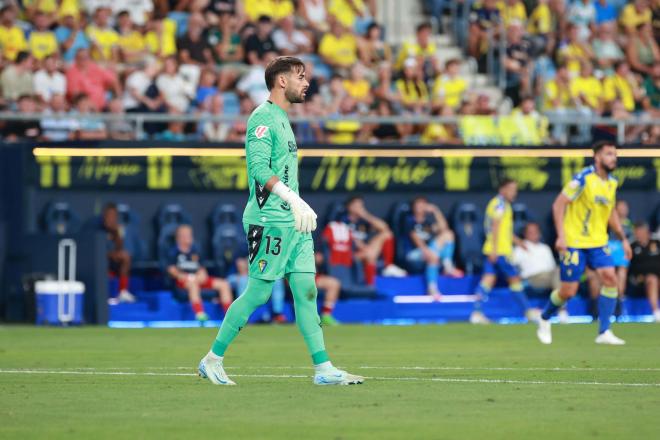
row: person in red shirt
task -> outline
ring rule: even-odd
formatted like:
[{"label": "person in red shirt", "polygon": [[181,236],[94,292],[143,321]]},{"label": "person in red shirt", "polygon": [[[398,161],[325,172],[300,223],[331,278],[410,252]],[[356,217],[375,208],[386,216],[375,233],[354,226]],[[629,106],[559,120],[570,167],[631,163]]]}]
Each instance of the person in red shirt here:
[{"label": "person in red shirt", "polygon": [[353,234],[347,223],[338,221],[332,221],[327,225],[322,234],[323,238],[327,245],[329,251],[328,264],[333,265],[339,265],[349,267],[353,265],[354,254],[353,251]]},{"label": "person in red shirt", "polygon": [[67,96],[70,101],[72,97],[82,94],[86,95],[91,99],[96,111],[102,111],[106,105],[107,95],[107,91],[112,91],[115,96],[121,96],[121,89],[115,73],[109,70],[104,69],[90,59],[89,49],[81,48],[76,53],[74,61],[66,71],[67,89]]}]

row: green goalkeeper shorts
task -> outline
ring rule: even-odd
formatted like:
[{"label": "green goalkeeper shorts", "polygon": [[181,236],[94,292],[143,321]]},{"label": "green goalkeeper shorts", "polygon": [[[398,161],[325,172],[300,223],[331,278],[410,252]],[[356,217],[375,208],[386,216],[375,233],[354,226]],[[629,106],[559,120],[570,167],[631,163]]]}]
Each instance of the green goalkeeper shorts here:
[{"label": "green goalkeeper shorts", "polygon": [[247,236],[248,250],[249,276],[254,278],[273,281],[283,278],[286,273],[316,273],[313,239],[311,233],[301,233],[290,227],[265,226],[244,224]]}]

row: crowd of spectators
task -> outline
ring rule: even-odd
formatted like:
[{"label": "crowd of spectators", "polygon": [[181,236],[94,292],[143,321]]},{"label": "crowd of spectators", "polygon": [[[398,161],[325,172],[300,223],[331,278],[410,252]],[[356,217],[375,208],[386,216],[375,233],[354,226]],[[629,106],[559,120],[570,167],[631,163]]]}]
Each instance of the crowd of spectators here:
[{"label": "crowd of spectators", "polygon": [[[537,109],[549,116],[563,117],[567,120],[603,116],[625,121],[660,117],[659,87],[660,83],[660,0],[539,0],[533,1],[511,0],[484,0],[474,2],[470,18],[469,53],[480,60],[499,35],[505,42],[503,67],[506,80],[506,94],[516,107],[528,96],[534,96]],[[625,135],[626,141],[658,143],[657,128],[650,124],[627,127]],[[551,138],[564,144],[570,137],[564,124],[555,124]],[[576,140],[586,141],[591,134],[589,125],[577,127]],[[603,131],[614,131],[612,127],[598,127]]]},{"label": "crowd of spectators", "polygon": [[[6,121],[0,130],[5,140],[132,139],[138,136],[166,140],[243,141],[245,123],[204,120],[205,116],[248,114],[269,95],[263,77],[265,65],[276,55],[297,55],[306,62],[310,85],[307,102],[294,108],[293,114],[327,118],[325,122],[295,124],[298,140],[340,143],[409,140],[425,143],[461,143],[458,126],[447,124],[414,125],[406,121],[407,115],[493,115],[497,104],[489,96],[471,88],[458,58],[440,64],[433,26],[424,22],[399,47],[391,47],[384,37],[387,30],[376,21],[376,0],[56,0],[16,2],[9,0],[0,8],[0,108],[19,113],[43,113],[41,121]],[[481,61],[500,33],[505,40],[506,95],[514,102],[514,114],[539,116],[543,113],[572,119],[590,115],[611,116],[621,120],[660,115],[660,52],[658,48],[660,0],[514,0],[458,0],[470,7],[467,53]],[[140,130],[120,116],[129,113],[156,113],[189,116],[189,122],[147,122]],[[625,136],[631,141],[658,142],[658,127],[631,127]],[[354,119],[361,115],[400,116],[400,123],[366,124]],[[571,132],[563,124],[555,124],[551,132],[553,140],[566,143]],[[448,11],[449,1],[435,0],[433,11]],[[93,117],[97,111],[117,115],[111,122]],[[586,125],[575,132],[578,139],[591,135]]]}]

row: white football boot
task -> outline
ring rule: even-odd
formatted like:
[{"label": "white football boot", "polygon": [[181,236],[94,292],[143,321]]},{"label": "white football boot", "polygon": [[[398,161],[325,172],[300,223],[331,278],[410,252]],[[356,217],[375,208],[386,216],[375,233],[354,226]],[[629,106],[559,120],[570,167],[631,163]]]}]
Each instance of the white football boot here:
[{"label": "white football boot", "polygon": [[216,385],[236,385],[236,383],[229,379],[223,367],[223,364],[221,360],[217,360],[209,359],[207,354],[200,362],[198,368],[198,373],[200,377],[207,379],[212,383]]},{"label": "white football boot", "polygon": [[364,381],[364,377],[350,374],[345,371],[337,369],[337,368],[333,366],[316,372],[313,381],[315,385],[353,385],[362,384]]},{"label": "white football boot", "polygon": [[552,343],[552,339],[551,324],[549,320],[545,320],[541,317],[538,322],[537,336],[540,342],[547,345]]},{"label": "white football boot", "polygon": [[598,335],[595,341],[597,344],[612,345],[624,345],[626,341],[614,335],[612,331],[608,329],[604,332]]}]

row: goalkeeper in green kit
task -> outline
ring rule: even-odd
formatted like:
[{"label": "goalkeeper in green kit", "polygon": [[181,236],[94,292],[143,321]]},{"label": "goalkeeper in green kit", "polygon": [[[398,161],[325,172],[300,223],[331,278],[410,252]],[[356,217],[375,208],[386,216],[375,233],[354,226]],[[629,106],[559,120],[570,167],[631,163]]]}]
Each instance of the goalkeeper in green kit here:
[{"label": "goalkeeper in green kit", "polygon": [[297,326],[302,334],[314,364],[314,383],[318,385],[346,385],[363,383],[364,377],[352,375],[333,366],[326,352],[316,304],[315,265],[312,233],[316,228],[316,214],[298,194],[298,170],[297,147],[287,113],[291,103],[303,103],[309,83],[305,77],[305,67],[302,61],[293,57],[278,57],[269,63],[265,72],[265,80],[270,93],[269,99],[254,110],[248,121],[246,137],[246,157],[250,195],[242,218],[248,244],[249,278],[246,289],[228,310],[210,351],[199,363],[199,375],[217,385],[236,385],[225,373],[223,366],[224,354],[256,308],[268,301],[275,281],[286,276],[293,293]]}]

